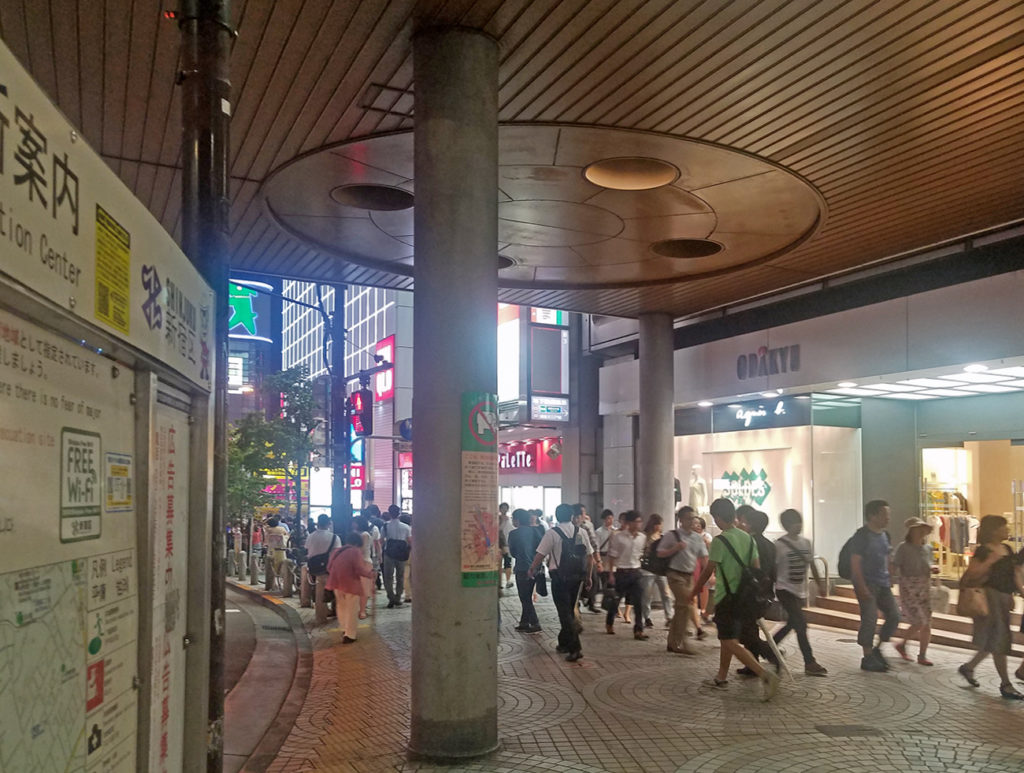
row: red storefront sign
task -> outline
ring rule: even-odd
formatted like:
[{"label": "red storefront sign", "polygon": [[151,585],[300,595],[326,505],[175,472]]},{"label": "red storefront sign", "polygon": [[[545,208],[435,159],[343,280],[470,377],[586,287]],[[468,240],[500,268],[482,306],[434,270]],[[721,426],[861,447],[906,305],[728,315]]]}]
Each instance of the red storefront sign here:
[{"label": "red storefront sign", "polygon": [[[374,375],[373,382],[374,395],[377,401],[387,400],[394,397],[395,387],[395,372],[393,366]],[[385,361],[394,365],[395,359],[395,336],[391,335],[380,341],[376,345],[375,353]]]},{"label": "red storefront sign", "polygon": [[545,438],[514,443],[504,443],[499,445],[498,459],[499,463],[499,473],[517,473],[560,474],[562,470],[562,442],[560,438]]},{"label": "red storefront sign", "polygon": [[352,464],[349,466],[350,484],[350,490],[365,490],[365,466],[361,464]]}]

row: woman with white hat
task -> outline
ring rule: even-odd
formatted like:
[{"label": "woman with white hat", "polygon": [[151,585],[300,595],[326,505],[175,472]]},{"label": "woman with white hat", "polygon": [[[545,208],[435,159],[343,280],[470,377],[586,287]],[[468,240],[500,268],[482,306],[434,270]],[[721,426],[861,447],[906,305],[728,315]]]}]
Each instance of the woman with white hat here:
[{"label": "woman with white hat", "polygon": [[905,646],[911,639],[917,637],[920,645],[916,663],[926,666],[933,665],[926,655],[931,635],[931,624],[930,579],[932,574],[938,572],[938,567],[932,564],[932,550],[927,540],[932,530],[928,523],[916,517],[905,520],[906,536],[896,550],[893,559],[894,574],[898,577],[901,618],[910,625],[902,642],[896,644],[895,648],[903,660],[911,661]]}]

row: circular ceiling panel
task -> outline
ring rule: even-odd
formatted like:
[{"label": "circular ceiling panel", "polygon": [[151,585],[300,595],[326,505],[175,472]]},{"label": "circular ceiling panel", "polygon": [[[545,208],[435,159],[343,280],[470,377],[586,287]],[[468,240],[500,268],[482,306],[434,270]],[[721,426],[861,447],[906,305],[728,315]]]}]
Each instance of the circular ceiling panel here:
[{"label": "circular ceiling panel", "polygon": [[[554,124],[507,124],[499,127],[498,229],[499,283],[507,287],[619,287],[675,282],[736,269],[779,256],[811,237],[824,219],[825,202],[818,192],[801,177],[769,161],[718,145],[649,132]],[[264,204],[274,221],[291,236],[339,259],[408,276],[414,272],[414,190],[411,131],[370,137],[313,151],[276,169],[260,188]]]}]

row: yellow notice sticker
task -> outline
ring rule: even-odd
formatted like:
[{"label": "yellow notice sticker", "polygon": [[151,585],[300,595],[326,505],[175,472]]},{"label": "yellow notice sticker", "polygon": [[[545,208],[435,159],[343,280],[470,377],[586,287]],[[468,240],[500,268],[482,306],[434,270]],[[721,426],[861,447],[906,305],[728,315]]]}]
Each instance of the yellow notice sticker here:
[{"label": "yellow notice sticker", "polygon": [[125,334],[129,333],[130,287],[130,233],[100,206],[96,205],[96,242],[95,317]]}]

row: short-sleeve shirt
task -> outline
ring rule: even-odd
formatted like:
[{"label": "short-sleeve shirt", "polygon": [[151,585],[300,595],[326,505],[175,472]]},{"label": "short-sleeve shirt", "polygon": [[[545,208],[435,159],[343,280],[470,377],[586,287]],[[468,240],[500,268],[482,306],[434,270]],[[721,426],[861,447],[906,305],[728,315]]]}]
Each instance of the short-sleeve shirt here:
[{"label": "short-sleeve shirt", "polygon": [[891,552],[891,545],[888,534],[884,532],[875,532],[865,527],[855,533],[851,547],[851,555],[861,555],[861,569],[865,582],[872,585],[888,587],[892,584],[889,571],[889,559]]},{"label": "short-sleeve shirt", "polygon": [[633,537],[627,529],[616,531],[609,544],[608,554],[614,561],[615,569],[636,569],[640,568],[642,557],[648,541],[647,535],[640,531]]},{"label": "short-sleeve shirt", "polygon": [[[1005,555],[992,564],[987,579],[983,582],[984,586],[1005,593],[1012,594],[1016,591],[1015,577],[1016,557],[1008,547],[1003,545]],[[989,557],[992,551],[985,545],[980,545],[975,552],[974,558],[979,561],[984,561]]]},{"label": "short-sleeve shirt", "polygon": [[587,555],[591,555],[593,551],[589,541],[583,531],[569,524],[560,523],[545,532],[538,545],[536,552],[547,558],[549,567],[553,571],[557,570],[562,548],[562,533],[567,538],[572,539],[575,535],[575,543],[584,545]]},{"label": "short-sleeve shirt", "polygon": [[607,554],[611,538],[618,530],[606,528],[602,526],[596,529],[595,534],[597,542],[598,552],[602,555]]},{"label": "short-sleeve shirt", "polygon": [[698,559],[708,555],[707,547],[701,535],[694,532],[684,532],[680,530],[673,530],[664,534],[659,545],[659,551],[674,548],[680,541],[687,545],[686,549],[673,554],[670,559],[668,568],[675,571],[692,574],[696,571]]},{"label": "short-sleeve shirt", "polygon": [[271,527],[269,526],[265,528],[265,540],[269,549],[284,549],[286,540],[289,532],[281,525]]},{"label": "short-sleeve shirt", "polygon": [[407,540],[411,537],[411,526],[396,519],[394,519],[385,523],[383,530],[383,535],[384,539]]},{"label": "short-sleeve shirt", "polygon": [[807,598],[806,581],[808,566],[812,559],[812,547],[810,542],[807,538],[799,536],[793,537],[788,535],[775,540],[776,580],[776,589],[786,591],[800,598]]},{"label": "short-sleeve shirt", "polygon": [[709,553],[710,560],[716,563],[717,579],[714,598],[716,604],[724,599],[727,594],[726,585],[734,592],[739,588],[743,567],[732,555],[721,540],[727,540],[744,564],[749,565],[754,559],[758,558],[757,547],[750,535],[738,528],[734,527],[723,532],[712,541]]},{"label": "short-sleeve shirt", "polygon": [[893,565],[896,573],[901,577],[930,577],[932,550],[930,545],[918,545],[904,541],[898,545],[893,557]]}]

